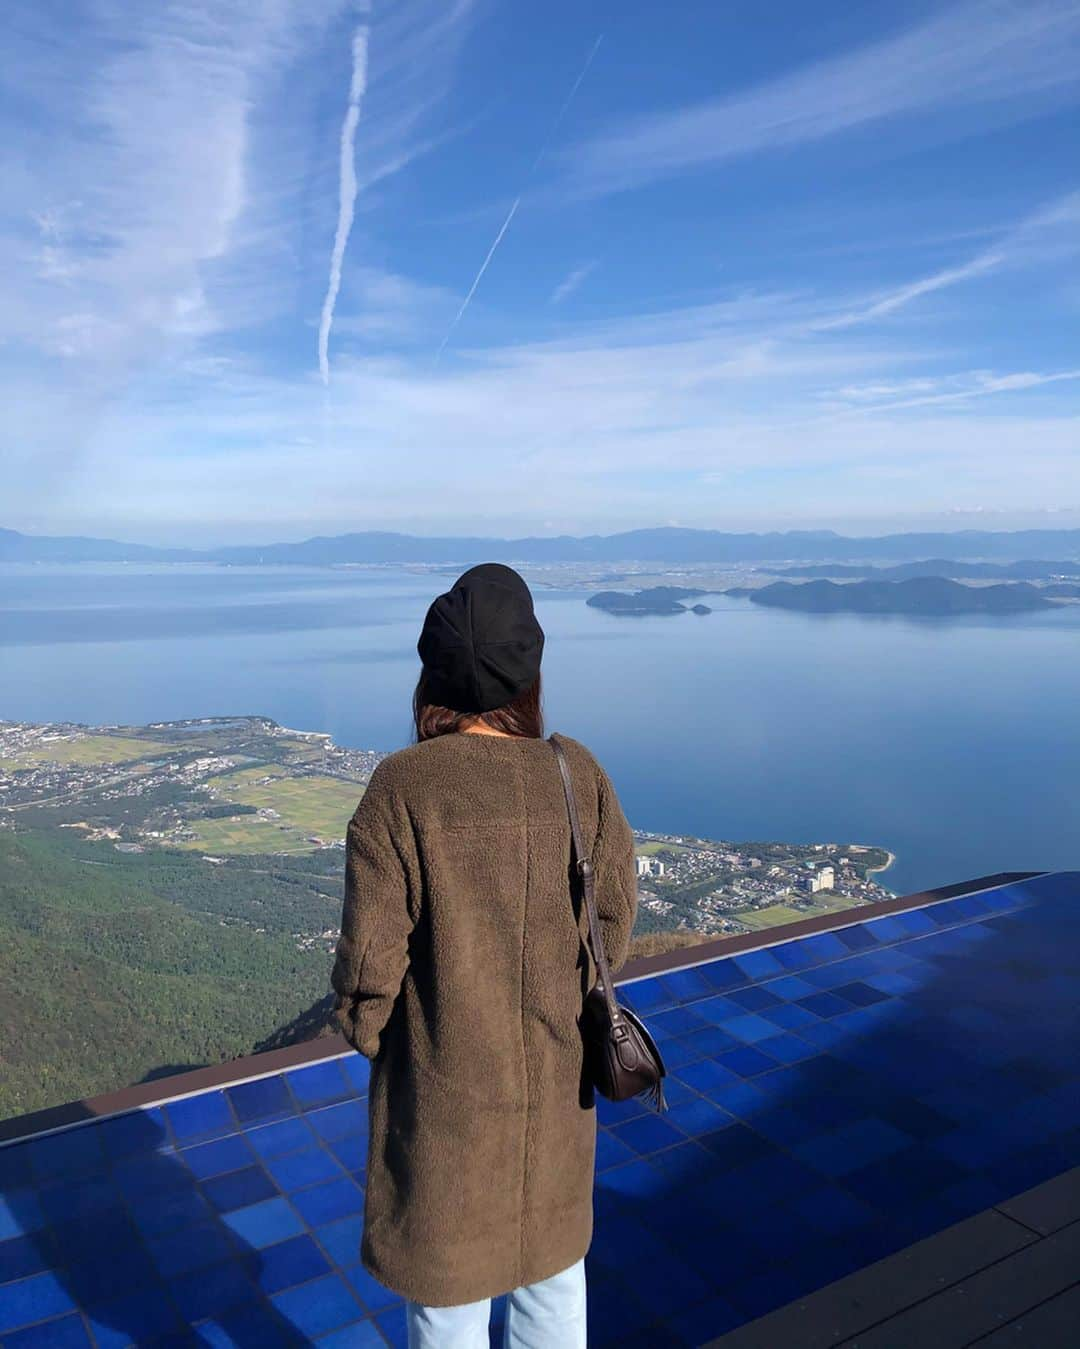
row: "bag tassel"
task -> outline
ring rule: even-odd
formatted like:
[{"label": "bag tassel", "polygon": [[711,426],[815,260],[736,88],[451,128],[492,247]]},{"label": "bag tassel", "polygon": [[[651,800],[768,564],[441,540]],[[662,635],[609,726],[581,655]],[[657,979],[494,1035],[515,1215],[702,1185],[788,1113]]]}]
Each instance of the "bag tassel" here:
[{"label": "bag tassel", "polygon": [[665,1111],[667,1107],[663,1089],[663,1080],[658,1078],[654,1085],[639,1094],[639,1098],[661,1113]]}]

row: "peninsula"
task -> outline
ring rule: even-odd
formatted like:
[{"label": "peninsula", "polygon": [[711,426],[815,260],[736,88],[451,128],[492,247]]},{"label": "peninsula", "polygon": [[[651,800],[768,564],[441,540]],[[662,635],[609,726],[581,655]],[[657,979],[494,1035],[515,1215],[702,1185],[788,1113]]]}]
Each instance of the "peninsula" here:
[{"label": "peninsula", "polygon": [[1051,609],[1059,606],[1044,591],[1026,582],[1007,584],[968,585],[943,577],[919,577],[901,581],[856,581],[841,583],[825,580],[815,580],[798,583],[780,581],[756,589],[734,588],[724,593],[749,599],[754,604],[811,613],[845,613],[943,616],[967,614],[1012,614]]}]

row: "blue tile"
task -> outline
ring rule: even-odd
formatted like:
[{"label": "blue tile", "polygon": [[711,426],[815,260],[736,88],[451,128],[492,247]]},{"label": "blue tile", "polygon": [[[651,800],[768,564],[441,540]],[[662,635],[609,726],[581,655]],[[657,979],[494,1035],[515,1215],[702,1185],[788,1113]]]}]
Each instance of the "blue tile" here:
[{"label": "blue tile", "polygon": [[104,1151],[109,1158],[117,1160],[156,1151],[172,1146],[165,1114],[162,1107],[152,1107],[109,1118],[94,1126],[100,1135]]},{"label": "blue tile", "polygon": [[37,1196],[40,1207],[48,1222],[53,1223],[84,1217],[91,1214],[120,1208],[124,1201],[123,1192],[106,1176],[97,1175],[74,1181],[54,1181],[38,1190]]},{"label": "blue tile", "polygon": [[269,1121],[282,1118],[295,1113],[295,1106],[281,1077],[274,1076],[249,1081],[227,1089],[228,1098],[237,1117],[244,1124]]},{"label": "blue tile", "polygon": [[276,1295],[272,1300],[279,1313],[303,1335],[312,1339],[353,1321],[362,1315],[362,1310],[346,1282],[338,1274],[332,1274]]},{"label": "blue tile", "polygon": [[776,1068],[776,1061],[750,1045],[743,1045],[719,1056],[718,1063],[741,1077],[752,1077]]},{"label": "blue tile", "polygon": [[667,1201],[657,1206],[655,1219],[659,1225],[669,1225],[677,1233],[682,1231],[686,1224],[686,1196],[677,1192],[687,1185],[696,1186],[713,1165],[712,1154],[694,1141],[686,1141],[655,1154],[649,1161],[665,1175]]},{"label": "blue tile", "polygon": [[763,1016],[754,1014],[746,1014],[731,1019],[725,1022],[725,1029],[739,1040],[750,1043],[775,1035],[776,1031],[775,1025]]},{"label": "blue tile", "polygon": [[782,996],[768,988],[756,985],[752,985],[742,989],[733,990],[728,996],[730,1000],[744,1010],[752,1012],[759,1012],[765,1009],[777,1006],[782,1000]]},{"label": "blue tile", "polygon": [[622,1141],[610,1130],[606,1128],[600,1128],[597,1133],[595,1166],[598,1171],[614,1165],[620,1164],[637,1155],[633,1149],[626,1143]]},{"label": "blue tile", "polygon": [[252,1148],[260,1157],[269,1158],[277,1157],[312,1145],[316,1139],[306,1120],[294,1118],[271,1124],[252,1128],[246,1131],[245,1135]]},{"label": "blue tile", "polygon": [[85,1349],[90,1349],[91,1341],[81,1318],[76,1315],[68,1315],[39,1324],[14,1333],[5,1338],[5,1349]]},{"label": "blue tile", "polygon": [[605,1171],[597,1178],[597,1188],[600,1193],[608,1193],[632,1199],[653,1200],[664,1194],[666,1182],[662,1171],[645,1160],[641,1159]]},{"label": "blue tile", "polygon": [[712,1060],[704,1059],[685,1065],[678,1070],[676,1077],[698,1092],[711,1093],[717,1087],[736,1084],[739,1080],[736,1074]]},{"label": "blue tile", "polygon": [[875,948],[878,943],[874,935],[866,929],[864,925],[857,925],[839,930],[835,935],[837,940],[846,948],[852,950],[862,950]]},{"label": "blue tile", "polygon": [[180,1143],[225,1135],[236,1131],[237,1125],[231,1113],[223,1091],[213,1091],[169,1103],[165,1107],[165,1112],[174,1135]]},{"label": "blue tile", "polygon": [[202,1183],[202,1191],[212,1206],[220,1212],[225,1212],[252,1204],[277,1195],[276,1188],[262,1169],[255,1165],[247,1168],[209,1179]]},{"label": "blue tile", "polygon": [[260,1299],[242,1301],[217,1313],[213,1320],[205,1321],[198,1326],[198,1341],[200,1346],[207,1346],[211,1349],[236,1349],[243,1346],[257,1346],[261,1349],[293,1349],[297,1342],[295,1331],[278,1313],[268,1301]]},{"label": "blue tile", "polygon": [[804,1026],[819,1022],[820,1018],[810,1011],[800,1006],[791,1004],[785,1004],[778,1007],[764,1011],[762,1015],[777,1027],[787,1030],[797,1030]]},{"label": "blue tile", "polygon": [[234,1135],[222,1139],[186,1148],[179,1155],[196,1178],[203,1179],[227,1172],[241,1169],[252,1165],[255,1160],[244,1135]]},{"label": "blue tile", "polygon": [[675,999],[667,990],[662,987],[659,980],[655,977],[636,981],[624,986],[620,986],[619,997],[640,1014],[644,1015],[672,1005]]},{"label": "blue tile", "polygon": [[820,962],[809,947],[805,939],[787,942],[772,949],[773,953],[785,970],[796,971],[807,968]]},{"label": "blue tile", "polygon": [[398,1305],[388,1310],[377,1314],[374,1318],[382,1333],[393,1349],[408,1349],[407,1328],[405,1309],[404,1305]]},{"label": "blue tile", "polygon": [[813,1055],[815,1051],[805,1040],[794,1034],[782,1034],[758,1041],[755,1048],[775,1061],[786,1064],[797,1063]]},{"label": "blue tile", "polygon": [[597,1094],[595,1107],[598,1122],[603,1125],[611,1126],[629,1119],[640,1117],[648,1113],[648,1107],[640,1101],[635,1098],[617,1102]]},{"label": "blue tile", "polygon": [[814,1228],[832,1235],[842,1235],[870,1225],[877,1218],[874,1210],[837,1185],[823,1185],[818,1187],[804,1190],[793,1199],[785,1210],[803,1218]]},{"label": "blue tile", "polygon": [[776,998],[791,1001],[810,995],[816,991],[815,986],[807,980],[794,975],[790,975],[769,981],[767,988]]},{"label": "blue tile", "polygon": [[285,1074],[285,1080],[293,1094],[303,1108],[319,1105],[324,1105],[356,1095],[353,1084],[347,1081],[339,1061],[333,1059],[290,1071]]},{"label": "blue tile", "polygon": [[724,1168],[733,1169],[767,1157],[773,1161],[780,1156],[777,1147],[745,1124],[735,1123],[729,1127],[703,1136],[698,1141],[723,1162]]},{"label": "blue tile", "polygon": [[150,1237],[193,1223],[209,1220],[212,1216],[212,1211],[201,1194],[194,1189],[189,1180],[187,1185],[180,1188],[163,1189],[129,1196],[128,1204],[136,1224],[145,1236]]},{"label": "blue tile", "polygon": [[311,1111],[306,1116],[315,1133],[324,1140],[331,1141],[343,1138],[351,1134],[366,1132],[368,1125],[368,1106],[366,1100],[350,1100],[336,1105]]},{"label": "blue tile", "polygon": [[181,1228],[165,1234],[149,1238],[147,1244],[156,1267],[164,1278],[176,1278],[202,1266],[223,1262],[239,1255],[239,1250],[228,1230],[219,1220],[214,1219]]},{"label": "blue tile", "polygon": [[817,1019],[816,1022],[797,1028],[797,1034],[819,1048],[828,1048],[841,1043],[849,1037],[849,1033],[842,1026],[834,1025],[830,1022]]},{"label": "blue tile", "polygon": [[57,1255],[55,1243],[48,1230],[36,1232],[31,1236],[14,1237],[0,1242],[0,1285],[45,1270],[51,1266]]},{"label": "blue tile", "polygon": [[363,1225],[362,1216],[359,1212],[353,1215],[318,1227],[315,1234],[320,1245],[334,1264],[344,1268],[358,1259]]},{"label": "blue tile", "polygon": [[292,1202],[307,1224],[313,1228],[363,1210],[363,1192],[350,1178],[343,1178],[294,1192],[291,1197]]},{"label": "blue tile", "polygon": [[674,1106],[692,1098],[698,1093],[670,1073],[665,1077],[663,1085],[665,1100],[669,1106]]},{"label": "blue tile", "polygon": [[[684,1037],[680,1042],[690,1046],[696,1056],[705,1057],[712,1057],[739,1045],[740,1041],[720,1026],[706,1026]],[[663,1053],[668,1053],[666,1044]]]},{"label": "blue tile", "polygon": [[82,1125],[59,1133],[34,1140],[31,1150],[35,1179],[38,1184],[54,1178],[72,1178],[104,1170],[107,1161],[99,1131],[92,1125]]},{"label": "blue tile", "polygon": [[863,926],[866,931],[879,941],[893,941],[903,939],[907,934],[902,924],[896,915],[889,915],[865,922]]},{"label": "blue tile", "polygon": [[257,1250],[302,1233],[303,1226],[295,1211],[284,1197],[277,1197],[243,1208],[233,1210],[224,1216],[224,1223],[244,1242]]},{"label": "blue tile", "polygon": [[6,1240],[26,1234],[46,1225],[46,1220],[39,1201],[35,1193],[29,1189],[10,1190],[6,1195],[0,1195],[0,1241]]},{"label": "blue tile", "polygon": [[664,1322],[665,1328],[674,1333],[677,1338],[676,1343],[688,1346],[699,1346],[733,1329],[745,1319],[724,1299],[715,1296],[678,1310]]},{"label": "blue tile", "polygon": [[390,1308],[402,1306],[403,1301],[399,1295],[379,1282],[358,1262],[344,1270],[345,1276],[365,1308],[378,1312]]},{"label": "blue tile", "polygon": [[342,1174],[342,1168],[334,1157],[323,1148],[314,1146],[265,1162],[265,1169],[271,1176],[280,1189],[287,1192],[338,1177]]},{"label": "blue tile", "polygon": [[255,1280],[266,1294],[279,1292],[330,1272],[330,1266],[326,1258],[310,1235],[300,1235],[262,1249]]},{"label": "blue tile", "polygon": [[113,1164],[111,1171],[112,1180],[129,1200],[144,1200],[151,1195],[180,1189],[188,1191],[192,1190],[192,1176],[172,1150],[137,1154],[122,1159]]},{"label": "blue tile", "polygon": [[385,1349],[386,1342],[376,1325],[370,1319],[352,1323],[317,1339],[315,1343],[323,1349]]},{"label": "blue tile", "polygon": [[833,990],[836,995],[859,1007],[866,1007],[887,1000],[887,994],[863,982],[852,982],[838,987]]},{"label": "blue tile", "polygon": [[748,981],[748,977],[731,958],[724,958],[699,967],[701,973],[711,987],[715,989],[727,990],[745,985]]},{"label": "blue tile", "polygon": [[798,1110],[791,1110],[779,1105],[756,1112],[753,1118],[753,1128],[771,1141],[789,1148],[796,1144],[817,1136],[823,1132],[822,1125]]},{"label": "blue tile", "polygon": [[766,979],[785,972],[784,968],[771,951],[763,949],[740,954],[733,958],[736,966],[751,979],[755,980]]},{"label": "blue tile", "polygon": [[15,1189],[27,1188],[32,1184],[31,1145],[29,1141],[0,1147],[0,1192]]},{"label": "blue tile", "polygon": [[72,1217],[52,1227],[52,1234],[60,1253],[60,1259],[65,1262],[73,1262],[106,1248],[119,1250],[127,1246],[139,1244],[138,1234],[127,1211],[122,1208],[88,1213],[80,1217]]},{"label": "blue tile", "polygon": [[57,1276],[51,1272],[43,1273],[0,1287],[0,1333],[6,1334],[27,1324],[65,1313],[75,1309],[72,1300]]},{"label": "blue tile", "polygon": [[659,981],[663,989],[678,1003],[707,996],[713,991],[713,987],[698,968],[689,968],[666,974],[660,977]]},{"label": "blue tile", "polygon": [[99,1349],[125,1349],[126,1345],[146,1343],[180,1327],[178,1312],[160,1285],[153,1285],[127,1294],[94,1309],[88,1317],[94,1339]]},{"label": "blue tile", "polygon": [[367,1164],[368,1136],[366,1132],[361,1134],[352,1134],[338,1140],[329,1142],[324,1146],[338,1163],[340,1168],[354,1173],[365,1169]]},{"label": "blue tile", "polygon": [[721,1107],[704,1097],[696,1096],[669,1107],[665,1116],[668,1121],[691,1136],[714,1130],[732,1122],[734,1117]]},{"label": "blue tile", "polygon": [[833,993],[827,991],[823,991],[799,1000],[796,1004],[822,1018],[828,1018],[849,1010],[851,1005]]},{"label": "blue tile", "polygon": [[612,1130],[617,1138],[638,1153],[646,1154],[683,1141],[683,1135],[672,1125],[659,1115],[648,1115],[617,1126]]},{"label": "blue tile", "polygon": [[741,1015],[744,1010],[726,994],[716,994],[692,1004],[694,1014],[705,1021],[716,1025],[720,1025],[734,1017]]},{"label": "blue tile", "polygon": [[707,1095],[732,1114],[744,1119],[753,1119],[759,1112],[768,1108],[770,1104],[769,1097],[755,1084],[746,1080],[737,1080],[732,1083],[709,1088]]},{"label": "blue tile", "polygon": [[663,1046],[662,1056],[669,1074],[686,1064],[703,1057],[703,1052],[690,1043],[686,1038],[666,1041]]},{"label": "blue tile", "polygon": [[674,1036],[685,1035],[695,1030],[701,1029],[704,1024],[701,1018],[690,1008],[679,1006],[657,1013],[649,1018],[649,1028],[657,1040],[665,1040]]},{"label": "blue tile", "polygon": [[349,1084],[359,1096],[367,1093],[370,1075],[370,1062],[366,1057],[356,1052],[352,1052],[339,1061]]},{"label": "blue tile", "polygon": [[184,1275],[169,1284],[170,1292],[185,1322],[193,1322],[218,1315],[239,1303],[252,1300],[254,1288],[246,1270],[239,1260],[209,1266]]}]

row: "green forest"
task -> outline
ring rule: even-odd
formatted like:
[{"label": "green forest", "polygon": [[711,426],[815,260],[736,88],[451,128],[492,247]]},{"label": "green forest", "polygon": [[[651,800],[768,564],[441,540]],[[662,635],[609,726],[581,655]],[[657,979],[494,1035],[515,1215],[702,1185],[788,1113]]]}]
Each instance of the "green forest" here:
[{"label": "green forest", "polygon": [[247,857],[214,869],[200,859],[173,852],[126,855],[52,831],[0,832],[0,1004],[0,1115],[9,1116],[247,1053],[306,1010],[327,991],[330,958],[324,950],[300,950],[291,933],[311,930],[324,916],[327,928],[340,921],[340,877],[329,869],[344,862],[340,853],[287,859]]}]

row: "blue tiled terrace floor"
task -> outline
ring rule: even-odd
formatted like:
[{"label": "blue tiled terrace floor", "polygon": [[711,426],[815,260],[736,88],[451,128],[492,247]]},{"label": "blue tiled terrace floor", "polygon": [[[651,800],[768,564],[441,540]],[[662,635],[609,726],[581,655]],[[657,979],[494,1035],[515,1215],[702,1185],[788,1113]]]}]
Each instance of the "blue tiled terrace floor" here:
[{"label": "blue tiled terrace floor", "polygon": [[[600,1102],[595,1240],[589,1257],[591,1346],[693,1346],[1080,1163],[1080,872],[985,891],[626,985],[622,993],[648,1018],[668,1060],[670,1112],[661,1118],[636,1105]],[[5,1349],[129,1344],[266,1346],[313,1342],[327,1348],[405,1343],[402,1304],[365,1274],[358,1264],[366,1137],[366,1062],[351,1055],[0,1148],[0,1341]]]}]

